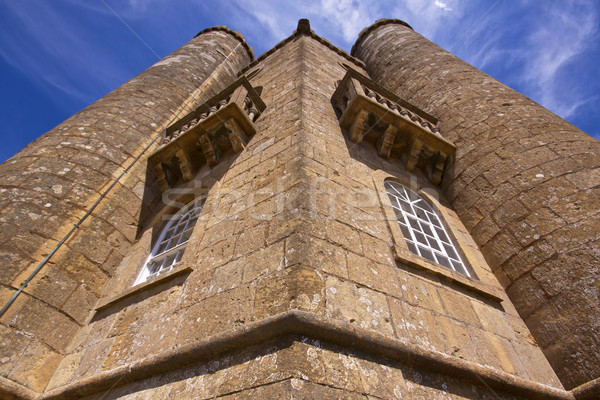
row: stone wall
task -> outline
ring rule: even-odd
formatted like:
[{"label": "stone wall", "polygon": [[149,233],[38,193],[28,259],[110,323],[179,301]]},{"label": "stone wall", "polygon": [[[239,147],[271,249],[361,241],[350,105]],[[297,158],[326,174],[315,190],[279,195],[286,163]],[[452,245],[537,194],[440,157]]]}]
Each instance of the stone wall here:
[{"label": "stone wall", "polygon": [[[408,174],[395,160],[385,161],[369,145],[359,146],[345,139],[330,101],[336,84],[346,72],[344,63],[360,70],[361,66],[310,33],[293,35],[247,70],[252,85],[264,87],[261,96],[268,107],[256,122],[257,132],[243,152],[223,160],[213,169],[204,168],[184,190],[209,193],[179,268],[191,270],[129,297],[115,300],[98,312],[76,336],[47,390],[50,398],[110,393],[108,398],[200,398],[257,396],[335,398],[390,398],[401,396],[436,398],[481,398],[489,395],[488,381],[501,398],[520,398],[511,393],[521,391],[524,397],[568,398],[548,364],[466,230],[439,189],[430,185],[424,177]],[[429,193],[469,261],[480,284],[501,295],[499,299],[397,260],[393,251],[395,240],[385,209],[390,207],[381,187],[388,176],[403,180]],[[140,236],[119,265],[103,297],[117,296],[131,287],[171,209],[166,206],[152,218],[140,222]]]},{"label": "stone wall", "polygon": [[537,104],[438,47],[396,20],[381,20],[361,33],[352,53],[364,61],[373,79],[439,119],[442,133],[458,147],[455,159],[444,177],[442,189],[480,248],[565,386],[570,389],[600,376],[600,304],[598,300],[600,280],[600,255],[598,237],[600,194],[600,143]]}]

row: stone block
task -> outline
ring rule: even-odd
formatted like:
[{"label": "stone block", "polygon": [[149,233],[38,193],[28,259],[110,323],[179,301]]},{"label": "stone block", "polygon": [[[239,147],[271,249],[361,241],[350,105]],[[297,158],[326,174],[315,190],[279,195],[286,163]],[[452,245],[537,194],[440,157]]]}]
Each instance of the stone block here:
[{"label": "stone block", "polygon": [[131,345],[131,351],[130,355],[132,359],[139,360],[149,357],[158,355],[170,350],[176,346],[176,338],[181,322],[182,313],[164,313],[156,312],[154,318],[145,321],[140,326],[136,328],[137,333]]},{"label": "stone block", "polygon": [[204,339],[218,333],[230,330],[255,320],[256,313],[254,307],[255,288],[253,284],[246,284],[237,288],[217,294],[213,296],[198,302],[187,308],[183,308],[178,311],[181,315],[182,325],[177,333],[176,342],[180,345],[191,343]]},{"label": "stone block", "polygon": [[61,309],[78,323],[82,325],[86,322],[90,313],[98,301],[98,297],[84,285],[80,285],[75,289],[66,302],[62,305]]},{"label": "stone block", "polygon": [[394,258],[392,254],[392,250],[390,245],[390,241],[385,241],[381,240],[363,232],[360,232],[360,238],[364,256],[380,264],[390,266],[395,266]]},{"label": "stone block", "polygon": [[252,228],[245,230],[238,235],[235,242],[235,249],[234,253],[236,258],[237,257],[257,251],[264,247],[266,242],[266,231],[268,224],[264,222]]},{"label": "stone block", "polygon": [[312,268],[305,267],[297,265],[289,268],[277,273],[264,278],[257,285],[255,304],[255,312],[256,318],[263,318],[294,309],[306,311],[318,314],[323,314],[325,305],[325,283],[324,278],[319,272]]},{"label": "stone block", "polygon": [[[284,252],[284,240],[258,250],[241,259],[243,260],[237,264],[238,271],[234,271],[230,268],[231,273],[230,277],[233,278],[237,274],[243,274],[243,282],[246,283],[258,279],[262,276],[270,275],[276,271],[280,271],[287,267],[288,261]],[[229,282],[235,282],[235,279],[228,279]],[[223,279],[221,282],[225,282]]]},{"label": "stone block", "polygon": [[340,245],[346,249],[362,254],[362,248],[360,234],[350,226],[339,222],[330,218],[327,222],[326,233],[327,231],[327,238],[332,242]]},{"label": "stone block", "polygon": [[[286,249],[285,257],[286,265],[290,266],[297,265],[308,266],[327,273],[344,277],[348,277],[348,270],[346,266],[346,251],[342,248],[326,241],[322,240],[300,233],[291,236],[285,241]],[[305,231],[312,233],[312,230],[308,229]]]},{"label": "stone block", "polygon": [[42,343],[33,340],[29,345],[15,362],[13,367],[8,375],[8,379],[16,382],[36,392],[42,392],[61,360],[61,355]]},{"label": "stone block", "polygon": [[137,330],[131,329],[115,337],[101,341],[91,348],[84,354],[81,365],[77,372],[78,377],[91,376],[101,371],[107,371],[127,364],[132,361],[130,356]]},{"label": "stone block", "polygon": [[[533,278],[531,274],[527,274],[516,281],[509,287],[507,289],[507,294],[513,299],[513,303],[521,315],[526,318],[534,312],[543,304],[547,301],[547,296],[537,281]],[[520,296],[521,293],[527,293],[527,296]]]},{"label": "stone block", "polygon": [[27,335],[44,343],[58,353],[64,354],[69,343],[77,332],[79,327],[76,323],[56,309],[34,298],[27,296],[21,296],[16,300],[3,317],[3,321]]},{"label": "stone block", "polygon": [[435,321],[438,314],[423,308],[414,306],[393,297],[390,301],[390,307],[396,335],[399,339],[426,349],[445,352],[445,346]]},{"label": "stone block", "polygon": [[470,336],[466,325],[453,319],[449,318],[445,316],[439,315],[436,319],[438,330],[444,342],[447,354],[461,358],[469,361],[480,362],[476,351],[475,344]]},{"label": "stone block", "polygon": [[473,308],[470,296],[460,292],[457,292],[449,288],[443,288],[438,291],[443,303],[447,315],[457,320],[473,326],[479,327],[482,325]]},{"label": "stone block", "polygon": [[79,352],[77,353],[72,353],[65,356],[61,361],[51,379],[48,384],[47,389],[51,390],[67,384],[72,378],[75,373],[79,367],[84,352]]},{"label": "stone block", "polygon": [[29,345],[33,340],[22,332],[12,328],[0,324],[0,337],[2,337],[2,341],[0,341],[0,375],[6,377]]},{"label": "stone block", "polygon": [[326,284],[326,314],[328,318],[336,319],[354,324],[361,328],[376,331],[382,334],[392,336],[393,331],[390,312],[387,301],[384,294],[372,290],[358,285],[350,281],[343,281],[334,277],[327,277]]},{"label": "stone block", "polygon": [[[406,302],[412,305],[432,310],[438,313],[443,313],[444,309],[437,286],[425,280],[419,278],[411,274],[401,272],[399,276],[400,285],[402,290],[401,295]],[[397,296],[400,297],[400,292]]]},{"label": "stone block", "polygon": [[387,265],[379,264],[363,256],[349,252],[347,253],[348,271],[348,275],[349,279],[357,283],[382,292],[395,296],[401,294],[400,284],[398,280],[398,276],[399,272],[395,266],[391,267]]},{"label": "stone block", "polygon": [[[202,269],[212,269],[227,263],[234,257],[234,236],[211,245],[199,251],[196,256],[197,264],[202,266]],[[241,256],[241,254],[237,256],[235,257]]]},{"label": "stone block", "polygon": [[57,308],[61,307],[77,287],[78,283],[70,277],[64,274],[61,270],[51,266],[46,266],[28,285],[26,291],[36,297],[43,300],[49,304]]}]

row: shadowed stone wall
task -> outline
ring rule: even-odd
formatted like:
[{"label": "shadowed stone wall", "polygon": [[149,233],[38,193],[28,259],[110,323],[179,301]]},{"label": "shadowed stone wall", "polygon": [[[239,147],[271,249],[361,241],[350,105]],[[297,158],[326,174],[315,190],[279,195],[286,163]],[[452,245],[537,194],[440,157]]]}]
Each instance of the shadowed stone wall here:
[{"label": "shadowed stone wall", "polygon": [[362,32],[352,53],[364,61],[372,78],[405,99],[439,118],[441,133],[458,146],[455,159],[443,180],[443,190],[489,263],[565,386],[570,389],[600,376],[600,285],[598,227],[600,223],[600,143],[524,96],[514,91],[435,45],[396,20],[381,20]]}]

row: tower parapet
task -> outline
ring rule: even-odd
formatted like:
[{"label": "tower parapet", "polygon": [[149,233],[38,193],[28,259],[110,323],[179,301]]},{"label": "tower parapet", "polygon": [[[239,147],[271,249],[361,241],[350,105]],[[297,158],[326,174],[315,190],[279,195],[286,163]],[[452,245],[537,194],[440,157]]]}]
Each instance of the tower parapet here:
[{"label": "tower parapet", "polygon": [[600,142],[591,137],[537,104],[435,45],[398,20],[381,20],[361,32],[351,54],[362,60],[372,78],[408,101],[438,117],[441,131],[457,146],[455,158],[445,173],[443,184],[444,191],[483,253],[566,387],[571,388],[600,377],[600,304],[597,300],[600,286],[600,255],[598,237],[600,193]]}]

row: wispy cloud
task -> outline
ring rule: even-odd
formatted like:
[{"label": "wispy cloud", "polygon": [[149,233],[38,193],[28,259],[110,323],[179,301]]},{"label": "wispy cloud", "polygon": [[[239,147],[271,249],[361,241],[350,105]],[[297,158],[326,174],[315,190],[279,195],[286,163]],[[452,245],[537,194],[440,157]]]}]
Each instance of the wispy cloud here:
[{"label": "wispy cloud", "polygon": [[343,0],[321,0],[320,4],[323,18],[327,20],[328,26],[341,27],[344,41],[347,43],[353,42],[357,37],[360,30],[372,22],[371,10],[377,10],[375,2],[369,1]]},{"label": "wispy cloud", "polygon": [[[240,0],[234,0],[235,5],[245,12],[237,22],[245,27],[244,34],[248,40],[253,39],[257,41],[269,43],[268,49],[275,43],[290,35],[296,27],[299,18],[309,18],[312,28],[318,33],[339,46],[349,50],[362,28],[371,24],[375,20],[373,11],[378,10],[382,2],[371,0],[364,1],[352,0],[311,0],[300,3],[296,1],[288,0],[277,2],[277,7],[273,7],[273,2],[265,0],[256,0],[251,2]],[[253,20],[254,24],[249,24],[247,20]]]},{"label": "wispy cloud", "polygon": [[558,11],[550,7],[540,16],[540,22],[534,29],[527,39],[529,51],[526,55],[527,72],[523,76],[524,84],[528,86],[539,100],[553,111],[566,117],[572,116],[576,109],[588,101],[575,93],[570,96],[565,94],[564,79],[568,79],[568,66],[575,62],[591,43],[596,40],[598,31],[597,17],[592,9],[572,7],[566,12],[564,10]]},{"label": "wispy cloud", "polygon": [[427,1],[419,0],[406,0],[404,1],[395,3],[391,8],[395,16],[406,21],[414,27],[416,31],[428,38],[434,40],[447,37],[457,33],[451,29],[451,24],[462,16],[462,11],[469,2],[460,2],[457,0],[431,0]]},{"label": "wispy cloud", "polygon": [[[519,8],[505,7],[498,7],[467,35],[464,42],[456,49],[461,57],[475,66],[492,74],[566,119],[575,115],[578,108],[598,98],[595,93],[590,93],[586,87],[574,87],[577,80],[572,74],[569,68],[576,64],[586,62],[579,57],[595,45],[598,32],[598,9],[588,2],[574,0],[569,2],[568,6],[558,7],[558,2],[548,1],[547,6],[541,7],[537,3],[524,1]],[[521,20],[518,24],[507,24],[512,20]]]}]

